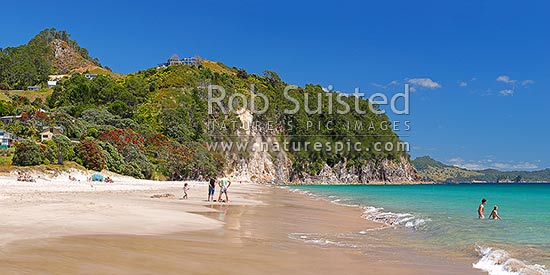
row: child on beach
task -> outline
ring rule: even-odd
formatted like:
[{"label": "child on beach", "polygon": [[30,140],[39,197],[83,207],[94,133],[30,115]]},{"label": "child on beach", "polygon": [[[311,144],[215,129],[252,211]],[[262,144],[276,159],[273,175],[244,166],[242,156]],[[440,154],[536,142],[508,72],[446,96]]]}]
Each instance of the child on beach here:
[{"label": "child on beach", "polygon": [[184,195],[179,199],[186,199],[188,198],[188,194],[189,188],[188,183],[185,183],[183,189]]},{"label": "child on beach", "polygon": [[498,208],[497,204],[496,206],[495,204],[494,208],[491,213],[489,218],[491,219],[498,220],[496,219],[501,219],[501,218],[498,214],[497,212]]}]

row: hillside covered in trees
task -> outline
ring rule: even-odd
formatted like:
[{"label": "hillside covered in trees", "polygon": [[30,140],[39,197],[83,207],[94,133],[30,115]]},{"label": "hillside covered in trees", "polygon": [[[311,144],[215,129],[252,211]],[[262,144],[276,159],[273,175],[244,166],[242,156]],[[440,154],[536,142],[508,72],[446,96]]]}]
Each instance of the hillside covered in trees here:
[{"label": "hillside covered in trees", "polygon": [[[114,77],[109,74],[101,74],[90,80],[77,71],[70,71],[73,63],[59,60],[52,54],[51,41],[65,41],[73,54],[78,52],[77,65],[99,65],[98,61],[89,57],[87,51],[71,40],[65,32],[45,30],[26,45],[2,50],[0,58],[0,83],[19,88],[42,81],[52,72],[70,74],[51,90],[42,92],[47,96],[30,100],[24,95],[5,92],[0,104],[2,115],[22,116],[3,126],[4,130],[14,134],[18,139],[14,146],[13,164],[23,166],[74,161],[90,169],[99,171],[103,169],[140,178],[169,179],[197,179],[217,175],[224,171],[231,173],[239,169],[246,169],[250,179],[294,181],[309,175],[318,176],[336,167],[356,176],[352,180],[360,182],[378,181],[417,180],[416,172],[408,166],[409,155],[397,149],[378,151],[372,148],[376,142],[399,143],[399,137],[389,128],[366,129],[368,124],[381,125],[390,121],[386,115],[379,115],[368,110],[369,102],[363,98],[358,101],[361,108],[368,111],[364,114],[352,112],[341,114],[328,111],[328,97],[320,85],[310,84],[290,91],[291,96],[303,103],[305,97],[320,99],[322,112],[308,115],[303,108],[294,114],[286,114],[281,110],[292,109],[294,105],[282,96],[287,85],[275,72],[267,71],[262,75],[250,74],[243,69],[231,68],[217,62],[205,60],[198,66],[180,65],[149,69],[127,75]],[[215,142],[251,141],[284,141],[295,144],[318,142],[331,144],[340,141],[357,141],[372,149],[359,151],[349,149],[340,151],[293,150],[286,152],[271,151],[261,154],[250,151],[212,149],[209,145]],[[238,114],[222,112],[222,107],[229,107],[228,98],[237,92],[249,97],[258,92],[264,94],[271,104],[263,114],[250,114],[249,107],[238,102],[234,109],[245,110],[257,127],[246,129],[240,125],[244,118]],[[219,106],[215,104],[212,115],[208,113],[208,85],[222,86],[228,93]],[[40,133],[47,129],[58,129],[51,140],[41,141]],[[334,127],[315,128],[307,125],[310,121],[323,126],[330,121]],[[342,97],[350,106],[354,106],[354,97]],[[357,124],[366,125],[359,128],[345,126]],[[400,167],[394,172],[391,167]]]},{"label": "hillside covered in trees", "polygon": [[28,86],[44,83],[48,80],[48,75],[64,74],[69,73],[73,70],[85,67],[101,67],[98,60],[90,57],[87,50],[79,46],[76,41],[70,39],[70,35],[65,31],[58,31],[54,29],[46,29],[38,34],[25,45],[0,49],[0,89],[4,90],[13,89],[24,90]]}]

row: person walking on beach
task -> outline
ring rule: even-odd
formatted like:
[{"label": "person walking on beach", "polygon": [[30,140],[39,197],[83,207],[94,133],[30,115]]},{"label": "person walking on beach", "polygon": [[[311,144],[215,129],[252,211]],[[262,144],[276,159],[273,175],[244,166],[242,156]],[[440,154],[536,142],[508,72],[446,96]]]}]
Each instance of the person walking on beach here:
[{"label": "person walking on beach", "polygon": [[498,214],[497,209],[498,211],[498,206],[496,205],[495,204],[494,208],[491,213],[489,218],[491,219],[498,220],[496,219],[501,219],[501,218]]},{"label": "person walking on beach", "polygon": [[478,211],[478,218],[480,219],[484,219],[484,208],[487,201],[485,198],[483,198],[480,205],[479,204]]},{"label": "person walking on beach", "polygon": [[214,200],[215,192],[215,185],[216,181],[213,177],[209,179],[208,193],[208,197],[207,201],[209,201]]},{"label": "person walking on beach", "polygon": [[224,176],[218,180],[219,182],[220,192],[218,200],[218,202],[221,202],[222,194],[225,194],[225,202],[229,202],[228,194],[227,191],[231,184],[231,183],[227,177]]}]

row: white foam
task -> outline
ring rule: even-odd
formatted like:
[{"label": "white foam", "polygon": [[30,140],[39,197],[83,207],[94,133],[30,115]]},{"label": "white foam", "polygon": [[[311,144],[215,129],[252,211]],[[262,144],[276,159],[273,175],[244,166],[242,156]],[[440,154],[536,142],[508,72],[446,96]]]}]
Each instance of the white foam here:
[{"label": "white foam", "polygon": [[532,275],[546,275],[550,274],[550,271],[546,270],[544,266],[538,265],[528,265],[521,261],[510,257],[509,253],[504,250],[491,248],[492,247],[478,247],[477,251],[480,253],[481,258],[478,262],[473,264],[473,267],[484,271],[491,275]]},{"label": "white foam", "polygon": [[412,220],[414,221],[410,221],[406,222],[405,227],[410,228],[417,228],[425,224],[427,222],[432,220],[428,218],[426,219],[419,218],[417,219]]},{"label": "white foam", "polygon": [[291,193],[295,193],[312,197],[315,195],[309,191],[297,188],[292,188],[285,186],[279,186],[279,188],[287,190],[291,192]]},{"label": "white foam", "polygon": [[368,232],[375,231],[377,231],[382,230],[387,228],[385,227],[377,227],[375,228],[371,228],[363,230],[358,232],[359,234],[364,235],[368,234]]},{"label": "white foam", "polygon": [[383,223],[390,226],[403,226],[409,228],[417,229],[421,226],[427,222],[432,220],[428,218],[419,218],[411,214],[407,213],[402,213],[384,212],[383,208],[379,208],[368,206],[363,208],[363,218],[373,221]]},{"label": "white foam", "polygon": [[309,233],[289,233],[289,238],[302,241],[307,244],[322,246],[324,247],[329,246],[337,247],[352,248],[359,248],[360,246],[348,242],[332,240],[330,238],[319,235],[321,234]]}]

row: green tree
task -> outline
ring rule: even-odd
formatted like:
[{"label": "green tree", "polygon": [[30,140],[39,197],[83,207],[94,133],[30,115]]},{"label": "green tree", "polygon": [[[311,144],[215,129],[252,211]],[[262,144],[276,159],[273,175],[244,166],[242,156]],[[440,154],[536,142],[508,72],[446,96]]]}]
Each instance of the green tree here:
[{"label": "green tree", "polygon": [[43,148],[44,158],[43,160],[44,164],[58,163],[59,154],[59,150],[57,145],[55,141],[51,140],[46,140],[41,143],[43,143],[42,150]]},{"label": "green tree", "polygon": [[154,167],[148,160],[144,154],[140,151],[138,147],[133,144],[129,144],[128,146],[124,147],[123,151],[123,155],[126,162],[125,174],[135,177],[140,178],[146,178],[148,179],[152,177],[154,171]]},{"label": "green tree", "polygon": [[33,141],[27,140],[20,142],[16,143],[15,148],[14,156],[12,162],[14,165],[23,166],[32,166],[42,164],[44,159],[44,151],[42,147],[38,144]]},{"label": "green tree", "polygon": [[55,143],[57,146],[58,150],[57,159],[57,163],[59,164],[63,164],[65,160],[73,160],[75,156],[75,153],[73,147],[71,146],[71,142],[69,138],[68,138],[63,135],[58,134],[54,134],[52,139]]},{"label": "green tree", "polygon": [[126,163],[123,156],[119,153],[116,147],[109,143],[105,142],[99,142],[99,144],[103,151],[104,156],[105,154],[106,160],[105,169],[117,173],[124,173],[124,170],[126,166]]},{"label": "green tree", "polygon": [[0,115],[3,116],[12,115],[15,109],[15,106],[8,102],[4,100],[0,100]]}]

